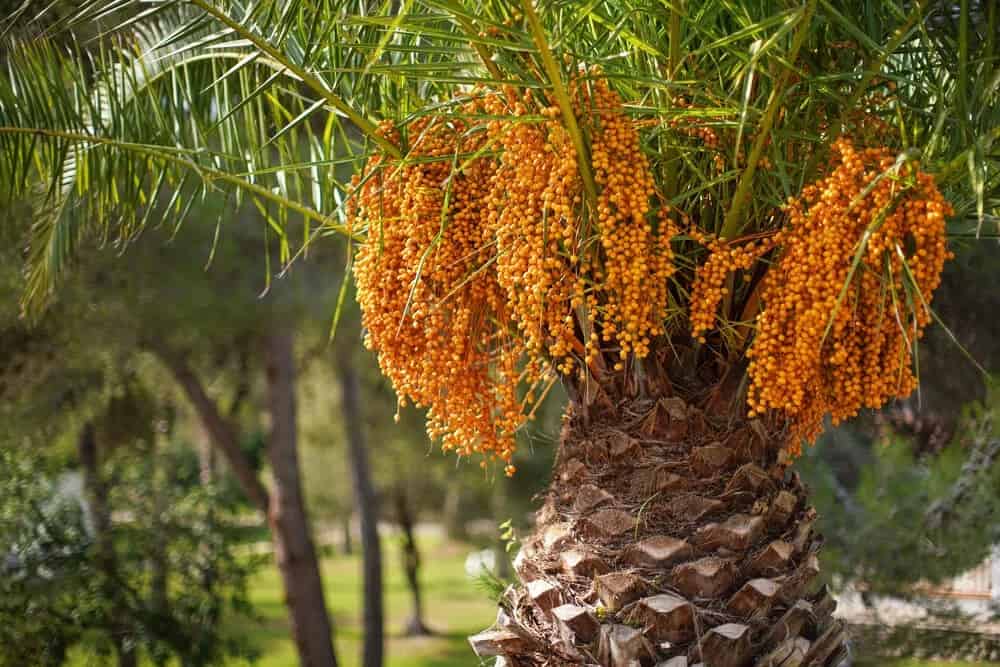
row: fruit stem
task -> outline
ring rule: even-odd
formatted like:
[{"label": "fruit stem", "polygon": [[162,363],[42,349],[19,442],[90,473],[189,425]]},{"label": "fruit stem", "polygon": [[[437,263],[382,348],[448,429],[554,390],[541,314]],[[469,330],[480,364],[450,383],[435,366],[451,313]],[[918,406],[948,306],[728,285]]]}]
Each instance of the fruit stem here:
[{"label": "fruit stem", "polygon": [[582,179],[587,202],[592,209],[596,211],[597,203],[597,190],[591,166],[589,153],[566,90],[563,84],[559,68],[549,47],[545,33],[533,4],[533,0],[521,0],[521,4],[533,38],[541,57],[543,66],[552,86],[553,94],[562,113],[564,123],[576,150],[578,167]]}]

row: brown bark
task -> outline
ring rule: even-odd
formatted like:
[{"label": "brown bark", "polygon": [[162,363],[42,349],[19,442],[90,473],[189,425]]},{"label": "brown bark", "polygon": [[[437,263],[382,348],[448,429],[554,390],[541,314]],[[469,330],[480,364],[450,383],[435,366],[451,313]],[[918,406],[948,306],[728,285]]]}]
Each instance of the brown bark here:
[{"label": "brown bark", "polygon": [[268,403],[271,420],[271,433],[266,447],[273,475],[273,494],[268,512],[278,566],[284,582],[286,601],[291,613],[291,631],[303,667],[334,667],[337,663],[332,642],[332,627],[325,604],[319,567],[307,517],[302,490],[297,448],[295,377],[292,337],[288,331],[272,331],[265,336],[264,347],[267,364]]},{"label": "brown bark", "polygon": [[[789,472],[781,452],[782,424],[742,419],[740,402],[720,399],[721,386],[692,382],[683,399],[666,389],[651,397],[620,382],[605,387],[604,408],[595,402],[586,415],[579,403],[572,404],[565,421],[554,474],[532,537],[526,541],[514,564],[522,584],[507,592],[495,628],[471,639],[479,656],[496,655],[516,666],[595,665],[614,667],[705,665],[709,667],[826,667],[839,664],[844,655],[843,625],[831,617],[835,603],[826,591],[811,592],[810,584],[818,573],[819,537],[811,530],[816,517],[797,474]],[[676,383],[658,382],[665,389]]]},{"label": "brown bark", "polygon": [[351,516],[349,513],[345,513],[340,520],[342,536],[342,554],[346,556],[354,555],[351,522]]},{"label": "brown bark", "polygon": [[161,340],[149,341],[149,347],[171,373],[184,392],[208,434],[214,447],[220,451],[250,502],[263,512],[267,512],[270,503],[268,493],[239,446],[237,432],[230,422],[223,417],[215,401],[208,396],[203,385],[181,352],[172,349]]},{"label": "brown bark", "polygon": [[83,483],[93,527],[98,567],[104,581],[104,594],[111,603],[111,616],[109,623],[118,658],[118,667],[137,667],[137,657],[125,619],[129,614],[122,600],[122,592],[117,583],[119,576],[118,566],[113,539],[111,513],[109,502],[109,490],[100,470],[100,461],[94,426],[88,422],[83,428],[78,440],[78,451],[83,477]]},{"label": "brown bark", "polygon": [[410,619],[407,623],[404,631],[407,636],[421,636],[433,634],[424,622],[421,585],[419,578],[421,560],[419,550],[415,537],[415,526],[414,515],[406,494],[402,487],[398,485],[394,488],[393,495],[397,519],[402,536],[401,554],[404,572],[411,595],[413,605]]},{"label": "brown bark", "polygon": [[338,372],[341,385],[341,404],[348,444],[356,508],[359,516],[363,569],[364,607],[364,626],[363,667],[381,667],[383,661],[384,619],[382,592],[382,559],[377,527],[378,513],[377,500],[370,475],[360,399],[360,383],[353,361],[354,348],[341,343],[338,347]]},{"label": "brown bark", "polygon": [[[267,338],[264,351],[268,362],[268,383],[273,432],[269,440],[267,453],[274,476],[275,495],[269,494],[241,449],[236,431],[231,422],[223,417],[216,402],[209,397],[202,383],[181,353],[172,349],[162,340],[148,340],[148,346],[171,372],[196,411],[213,448],[221,453],[249,500],[267,516],[275,552],[285,589],[285,600],[300,662],[303,667],[335,667],[336,660],[332,642],[332,626],[324,603],[320,575],[303,502],[298,464],[294,388],[295,373],[290,334],[277,333]],[[209,482],[214,474],[214,460],[209,456],[202,459],[202,479]],[[210,571],[203,582],[207,586],[215,585]],[[238,393],[234,405],[242,399]]]}]

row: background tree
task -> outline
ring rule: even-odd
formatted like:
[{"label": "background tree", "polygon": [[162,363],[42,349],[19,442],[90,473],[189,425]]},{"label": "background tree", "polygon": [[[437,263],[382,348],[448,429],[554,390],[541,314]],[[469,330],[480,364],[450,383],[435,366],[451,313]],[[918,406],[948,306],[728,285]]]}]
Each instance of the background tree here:
[{"label": "background tree", "polygon": [[[21,398],[21,404],[37,415],[9,414],[10,423],[19,433],[50,422],[55,406],[45,393],[93,392],[94,374],[119,365],[142,368],[167,384],[172,376],[183,395],[174,400],[190,407],[233,474],[223,479],[237,480],[238,493],[273,523],[279,552],[295,556],[282,561],[289,586],[306,592],[289,596],[290,611],[307,620],[306,625],[321,624],[327,617],[308,520],[301,498],[296,460],[295,414],[283,404],[268,406],[281,411],[274,437],[264,431],[256,405],[268,405],[262,386],[271,387],[279,398],[295,390],[289,337],[279,337],[284,356],[275,360],[271,325],[297,318],[302,333],[314,325],[326,330],[328,312],[313,320],[295,291],[303,288],[287,280],[263,301],[258,297],[264,281],[256,253],[261,228],[247,225],[213,245],[211,227],[194,225],[176,230],[155,229],[133,245],[127,264],[110,251],[94,251],[61,300],[60,307],[47,312],[40,329],[30,330],[10,312],[10,331],[41,350],[25,349],[22,362],[12,358],[10,366],[22,366],[19,373],[6,376]],[[332,641],[328,629],[314,632],[312,655],[322,656],[322,645],[332,661]],[[284,373],[265,383],[265,360],[282,362]],[[261,477],[262,467],[269,466],[276,482],[268,487]],[[93,293],[103,294],[102,307],[94,309],[89,303]],[[201,206],[201,215],[217,213],[210,200]],[[271,501],[284,498],[283,512],[272,512]],[[255,254],[246,255],[240,245],[250,243]],[[13,277],[6,292],[16,299]],[[264,444],[263,455],[254,449],[257,441]],[[47,329],[56,337],[45,344]],[[30,434],[44,443],[45,433]],[[61,380],[51,385],[44,381],[55,377]],[[46,353],[51,357],[38,372]],[[302,271],[295,279],[309,280]]]},{"label": "background tree", "polygon": [[[0,174],[14,196],[31,194],[22,184],[39,182],[25,300],[30,311],[44,303],[75,244],[87,230],[122,239],[143,226],[149,208],[135,205],[173,191],[170,208],[182,214],[186,194],[222,190],[255,202],[276,234],[283,264],[291,259],[289,215],[352,238],[367,237],[354,264],[368,340],[404,402],[428,408],[428,433],[461,454],[482,453],[512,474],[516,436],[549,386],[562,381],[570,400],[550,490],[518,565],[524,585],[510,590],[498,628],[473,639],[476,651],[526,664],[597,662],[614,665],[671,658],[725,665],[765,663],[836,664],[844,652],[827,594],[811,595],[819,545],[803,486],[788,466],[804,440],[816,439],[827,412],[837,421],[915,390],[913,344],[935,317],[928,304],[939,283],[948,234],[971,237],[984,231],[995,204],[996,88],[971,85],[970,73],[991,81],[997,20],[994,6],[852,2],[836,8],[826,3],[550,3],[411,3],[394,15],[373,16],[362,3],[195,2],[179,13],[175,2],[151,7],[131,49],[109,48],[97,73],[42,41],[20,46],[0,95]],[[347,144],[359,169],[352,188],[331,174]]]},{"label": "background tree", "polygon": [[[233,511],[213,489],[181,482],[175,475],[186,467],[176,465],[186,452],[173,443],[169,452],[160,452],[157,462],[171,464],[157,477],[150,475],[149,459],[137,458],[134,441],[111,453],[92,422],[86,422],[79,435],[83,495],[73,496],[72,475],[56,476],[40,456],[6,448],[2,454],[4,493],[0,501],[0,549],[3,565],[0,637],[6,646],[0,661],[3,665],[64,665],[72,648],[87,647],[98,653],[116,653],[118,664],[134,664],[144,655],[159,665],[176,658],[183,665],[220,665],[236,657],[253,658],[253,651],[239,638],[231,636],[223,629],[224,612],[247,614],[246,583],[258,561],[234,553]],[[153,504],[167,505],[169,510],[155,515]],[[131,517],[130,521],[112,520],[113,512]],[[207,587],[204,576],[211,569],[213,581]],[[159,558],[163,567],[149,568]]]}]

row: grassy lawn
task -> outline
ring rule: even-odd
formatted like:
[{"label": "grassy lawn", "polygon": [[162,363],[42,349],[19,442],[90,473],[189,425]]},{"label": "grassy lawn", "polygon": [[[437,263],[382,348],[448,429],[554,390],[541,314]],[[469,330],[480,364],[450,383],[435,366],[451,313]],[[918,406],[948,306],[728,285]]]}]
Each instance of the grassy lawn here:
[{"label": "grassy lawn", "polygon": [[[385,542],[384,559],[386,621],[386,664],[392,667],[470,667],[478,663],[465,638],[489,626],[495,618],[496,608],[485,593],[464,572],[464,559],[473,546],[430,541],[423,545],[423,573],[426,622],[437,635],[426,638],[407,638],[399,636],[410,611],[410,598],[399,564],[399,556],[396,544]],[[333,615],[336,629],[338,660],[346,667],[360,665],[362,627],[361,574],[359,557],[330,556],[323,559],[322,568],[327,604]],[[260,652],[259,667],[296,667],[297,663],[289,634],[279,575],[275,568],[265,568],[258,573],[251,584],[251,600],[261,618],[261,622],[245,621],[233,630],[247,637]]]}]

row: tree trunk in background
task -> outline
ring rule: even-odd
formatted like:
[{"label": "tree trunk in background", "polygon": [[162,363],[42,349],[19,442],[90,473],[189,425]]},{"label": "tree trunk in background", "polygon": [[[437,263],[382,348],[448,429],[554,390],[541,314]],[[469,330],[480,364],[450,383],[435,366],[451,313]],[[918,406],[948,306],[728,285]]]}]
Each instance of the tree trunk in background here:
[{"label": "tree trunk in background", "polygon": [[466,529],[465,518],[462,513],[462,480],[452,476],[447,482],[446,493],[442,510],[442,521],[445,534],[450,540],[464,541],[469,537]]},{"label": "tree trunk in background", "polygon": [[784,439],[783,425],[745,419],[743,403],[738,398],[718,400],[721,386],[705,386],[694,372],[672,381],[651,372],[646,379],[660,379],[664,390],[629,396],[621,380],[606,392],[607,400],[587,411],[574,401],[564,422],[554,474],[532,536],[525,543],[514,564],[522,584],[508,591],[495,628],[469,639],[479,656],[499,655],[517,667],[591,664],[613,667],[659,664],[680,667],[700,663],[712,667],[813,667],[838,665],[845,655],[843,626],[831,616],[836,603],[825,589],[811,595],[809,585],[818,573],[819,537],[811,530],[816,517],[797,474],[789,472],[781,450]]},{"label": "tree trunk in background", "polygon": [[[382,558],[377,526],[378,516],[377,500],[371,479],[365,440],[363,415],[360,400],[360,384],[353,358],[354,348],[341,341],[337,348],[338,373],[341,385],[341,405],[349,449],[349,456],[352,473],[355,504],[360,521],[364,587],[364,628],[363,667],[381,667],[383,661],[384,621],[382,590]],[[345,335],[341,340],[348,340]]]},{"label": "tree trunk in background", "polygon": [[415,520],[405,492],[401,486],[397,485],[394,489],[393,494],[396,515],[402,536],[401,554],[404,572],[411,593],[413,605],[411,617],[405,626],[404,633],[408,636],[421,636],[433,634],[424,622],[423,615],[422,595],[419,577],[421,561],[420,555],[414,532]]},{"label": "tree trunk in background", "polygon": [[199,463],[199,480],[201,485],[205,487],[210,486],[216,482],[217,472],[217,460],[216,451],[209,433],[203,426],[198,429],[197,446],[197,451]]},{"label": "tree trunk in background", "polygon": [[342,540],[342,551],[343,555],[349,556],[353,554],[352,530],[350,514],[346,514],[341,518]]},{"label": "tree trunk in background", "polygon": [[93,526],[98,568],[104,578],[105,597],[112,602],[111,609],[110,627],[117,653],[119,667],[137,667],[137,658],[126,621],[128,612],[121,600],[121,589],[116,583],[119,577],[117,560],[113,539],[111,513],[109,502],[109,490],[101,474],[94,424],[87,423],[83,428],[78,441],[78,454],[83,475],[83,484]]},{"label": "tree trunk in background", "polygon": [[[240,447],[236,429],[221,413],[216,402],[209,397],[203,385],[183,355],[172,349],[162,340],[146,341],[149,348],[171,372],[195,410],[211,443],[223,456],[250,502],[267,516],[273,545],[285,588],[285,598],[301,667],[329,667],[337,665],[332,642],[332,626],[324,603],[318,564],[310,535],[302,497],[298,464],[294,386],[295,373],[291,334],[276,333],[265,340],[265,356],[268,361],[267,373],[273,432],[267,447],[275,482],[275,497],[271,497]],[[210,457],[202,458],[202,480],[212,477]],[[211,573],[207,573],[206,585],[212,585]]]},{"label": "tree trunk in background", "polygon": [[148,342],[150,349],[171,372],[197,413],[205,432],[209,435],[212,445],[220,451],[250,502],[263,512],[267,513],[270,500],[267,491],[241,449],[235,428],[220,412],[216,402],[209,397],[203,385],[182,354],[169,348],[163,341],[156,340]]},{"label": "tree trunk in background", "polygon": [[268,515],[275,546],[275,555],[285,588],[286,601],[291,612],[291,630],[303,667],[334,667],[336,662],[332,639],[332,627],[325,604],[320,572],[303,498],[298,457],[295,388],[295,371],[292,334],[287,331],[272,331],[267,334],[264,342],[271,431],[266,448],[273,476],[273,490]]}]

